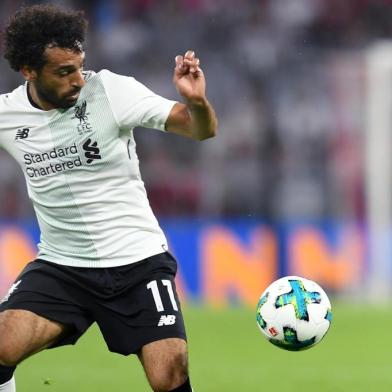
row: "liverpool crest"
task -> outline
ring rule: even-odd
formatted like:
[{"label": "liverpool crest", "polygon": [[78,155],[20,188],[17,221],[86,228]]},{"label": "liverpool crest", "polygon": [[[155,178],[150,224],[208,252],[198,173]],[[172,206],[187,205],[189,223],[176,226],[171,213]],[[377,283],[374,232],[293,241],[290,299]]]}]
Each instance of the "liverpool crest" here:
[{"label": "liverpool crest", "polygon": [[94,131],[93,130],[91,125],[88,121],[88,115],[91,113],[87,113],[87,103],[85,99],[80,105],[76,105],[74,108],[74,115],[71,119],[75,119],[75,118],[79,120],[79,125],[78,123],[77,128],[79,135],[80,135]]}]

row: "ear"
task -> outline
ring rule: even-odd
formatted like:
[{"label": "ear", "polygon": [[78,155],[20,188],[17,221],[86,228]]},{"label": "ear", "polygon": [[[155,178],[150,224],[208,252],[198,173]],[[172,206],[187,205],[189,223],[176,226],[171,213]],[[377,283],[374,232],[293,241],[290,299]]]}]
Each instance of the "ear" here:
[{"label": "ear", "polygon": [[25,65],[21,68],[21,72],[26,81],[30,82],[34,81],[37,77],[37,72],[30,67]]}]

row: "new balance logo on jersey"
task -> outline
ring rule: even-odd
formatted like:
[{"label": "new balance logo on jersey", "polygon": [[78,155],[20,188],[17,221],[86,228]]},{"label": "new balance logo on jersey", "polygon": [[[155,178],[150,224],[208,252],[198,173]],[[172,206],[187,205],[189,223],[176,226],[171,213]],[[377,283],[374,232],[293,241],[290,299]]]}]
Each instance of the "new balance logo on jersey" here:
[{"label": "new balance logo on jersey", "polygon": [[90,138],[85,141],[83,145],[83,149],[85,150],[85,156],[87,159],[87,163],[90,164],[95,160],[98,159],[102,159],[102,158],[100,154],[100,150],[97,145],[97,141],[92,142]]},{"label": "new balance logo on jersey", "polygon": [[28,128],[24,128],[22,129],[18,129],[14,140],[25,139],[29,136],[30,129]]},{"label": "new balance logo on jersey", "polygon": [[165,326],[167,326],[175,324],[176,320],[176,316],[174,315],[162,315],[160,318],[158,325],[158,327]]}]

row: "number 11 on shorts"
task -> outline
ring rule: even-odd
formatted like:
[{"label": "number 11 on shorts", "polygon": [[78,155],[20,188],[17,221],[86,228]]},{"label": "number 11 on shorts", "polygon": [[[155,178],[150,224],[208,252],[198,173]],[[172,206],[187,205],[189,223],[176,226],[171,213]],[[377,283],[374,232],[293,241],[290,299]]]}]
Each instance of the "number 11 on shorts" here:
[{"label": "number 11 on shorts", "polygon": [[[151,289],[154,301],[158,312],[160,312],[164,311],[164,309],[162,301],[158,287],[158,283],[155,279],[147,284],[147,289]],[[172,285],[170,280],[161,280],[162,283],[167,289],[172,306],[175,311],[178,311],[178,307],[176,302],[175,299],[173,290]]]}]

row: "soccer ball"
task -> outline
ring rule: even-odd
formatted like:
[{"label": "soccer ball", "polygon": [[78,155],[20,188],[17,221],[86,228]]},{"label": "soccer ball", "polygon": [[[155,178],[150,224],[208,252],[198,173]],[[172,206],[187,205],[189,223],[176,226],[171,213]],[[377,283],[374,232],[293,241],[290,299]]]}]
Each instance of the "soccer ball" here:
[{"label": "soccer ball", "polygon": [[320,342],[327,332],[331,324],[332,318],[331,304],[324,290],[316,282],[297,276],[287,276],[275,281],[263,292],[258,303],[256,319],[259,327],[262,333],[271,343],[280,348],[292,351],[298,351],[307,349]]}]

